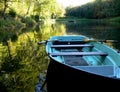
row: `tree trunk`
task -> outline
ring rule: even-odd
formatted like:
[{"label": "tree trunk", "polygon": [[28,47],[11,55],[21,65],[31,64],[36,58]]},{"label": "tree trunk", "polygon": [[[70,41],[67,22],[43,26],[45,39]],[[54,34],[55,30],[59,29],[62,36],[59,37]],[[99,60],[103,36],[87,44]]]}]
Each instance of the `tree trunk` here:
[{"label": "tree trunk", "polygon": [[30,7],[32,3],[32,0],[30,0],[29,3],[29,5],[27,11],[25,15],[25,18],[29,13]]},{"label": "tree trunk", "polygon": [[4,0],[4,4],[3,15],[4,21],[6,18],[6,14],[5,14],[7,7],[7,0]]}]

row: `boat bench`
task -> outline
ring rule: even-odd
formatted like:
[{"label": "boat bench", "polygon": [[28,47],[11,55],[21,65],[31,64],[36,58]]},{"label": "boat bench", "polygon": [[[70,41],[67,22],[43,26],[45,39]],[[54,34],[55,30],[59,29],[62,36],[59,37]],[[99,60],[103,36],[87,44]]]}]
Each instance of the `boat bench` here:
[{"label": "boat bench", "polygon": [[94,56],[98,55],[103,56],[107,56],[108,54],[104,52],[58,52],[54,53],[50,53],[50,55],[55,56]]},{"label": "boat bench", "polygon": [[52,45],[51,48],[75,48],[88,47],[95,47],[92,45],[86,44],[83,44],[79,45]]},{"label": "boat bench", "polygon": [[99,66],[72,66],[74,67],[81,70],[93,73],[102,75],[112,77],[116,76],[115,75],[115,66],[111,65],[101,65]]},{"label": "boat bench", "polygon": [[61,45],[65,44],[63,45],[76,44],[85,44],[86,42],[85,41],[77,40],[68,40],[70,41],[66,40],[59,40],[52,43],[55,45]]}]

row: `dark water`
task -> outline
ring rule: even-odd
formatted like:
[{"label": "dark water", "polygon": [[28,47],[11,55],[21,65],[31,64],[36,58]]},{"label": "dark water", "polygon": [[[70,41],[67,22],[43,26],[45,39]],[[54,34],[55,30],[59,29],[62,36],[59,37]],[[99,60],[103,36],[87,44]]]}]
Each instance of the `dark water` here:
[{"label": "dark water", "polygon": [[[39,45],[36,43],[45,40],[47,40],[50,36],[65,35],[83,35],[100,40],[105,40],[107,39],[116,40],[120,42],[120,23],[114,23],[98,21],[94,20],[90,21],[87,21],[71,22],[58,22],[53,24],[49,24],[43,25],[41,24],[34,27],[28,28],[23,28],[7,32],[7,31],[0,32],[0,92],[33,92],[35,91],[35,87],[39,80],[42,84],[42,80],[41,78],[39,79],[38,77],[42,76],[42,78],[44,78],[47,70],[47,67],[49,63],[49,59],[46,54],[45,51],[45,44]],[[115,49],[116,49],[120,50],[120,43],[108,43],[108,45]]]},{"label": "dark water", "polygon": [[[73,35],[75,34],[80,35],[84,35],[89,37],[92,38],[99,40],[115,40],[119,42],[120,42],[120,23],[110,22],[105,22],[98,20],[96,21],[82,21],[78,23],[67,23],[66,26],[67,27],[66,32],[68,34],[73,34]],[[107,43],[107,44],[115,49],[116,49],[120,50],[120,43]]]}]

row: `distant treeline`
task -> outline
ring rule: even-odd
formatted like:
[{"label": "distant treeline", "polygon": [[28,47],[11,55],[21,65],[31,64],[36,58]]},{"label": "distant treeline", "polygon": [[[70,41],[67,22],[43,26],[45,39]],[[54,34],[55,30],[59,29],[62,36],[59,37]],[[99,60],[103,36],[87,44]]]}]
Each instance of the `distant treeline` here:
[{"label": "distant treeline", "polygon": [[85,4],[85,5],[74,7],[67,7],[66,10],[66,16],[70,16],[80,18],[88,18],[95,19],[108,18],[120,16],[120,0],[97,0],[94,2]]}]

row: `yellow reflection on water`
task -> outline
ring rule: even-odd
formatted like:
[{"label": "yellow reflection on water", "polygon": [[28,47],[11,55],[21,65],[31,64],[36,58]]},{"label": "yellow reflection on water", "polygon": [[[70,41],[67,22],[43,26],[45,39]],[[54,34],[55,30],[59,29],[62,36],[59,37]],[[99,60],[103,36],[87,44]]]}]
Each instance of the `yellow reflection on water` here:
[{"label": "yellow reflection on water", "polygon": [[[39,25],[38,28],[39,30],[34,29],[28,30],[27,28],[23,30],[20,31],[23,33],[16,35],[16,39],[14,38],[13,34],[11,34],[11,38],[8,39],[3,42],[4,44],[1,43],[0,46],[0,71],[1,69],[0,76],[0,82],[2,82],[5,86],[9,87],[7,88],[9,92],[20,92],[24,90],[24,92],[34,92],[36,84],[38,81],[38,77],[40,73],[43,74],[44,77],[46,74],[47,67],[49,63],[49,59],[46,54],[45,51],[45,45],[38,45],[37,42],[41,41],[46,40],[51,36],[60,35],[64,35],[66,32],[65,25],[61,24],[51,24],[47,25]],[[7,77],[4,76],[8,75],[7,76]]]}]

